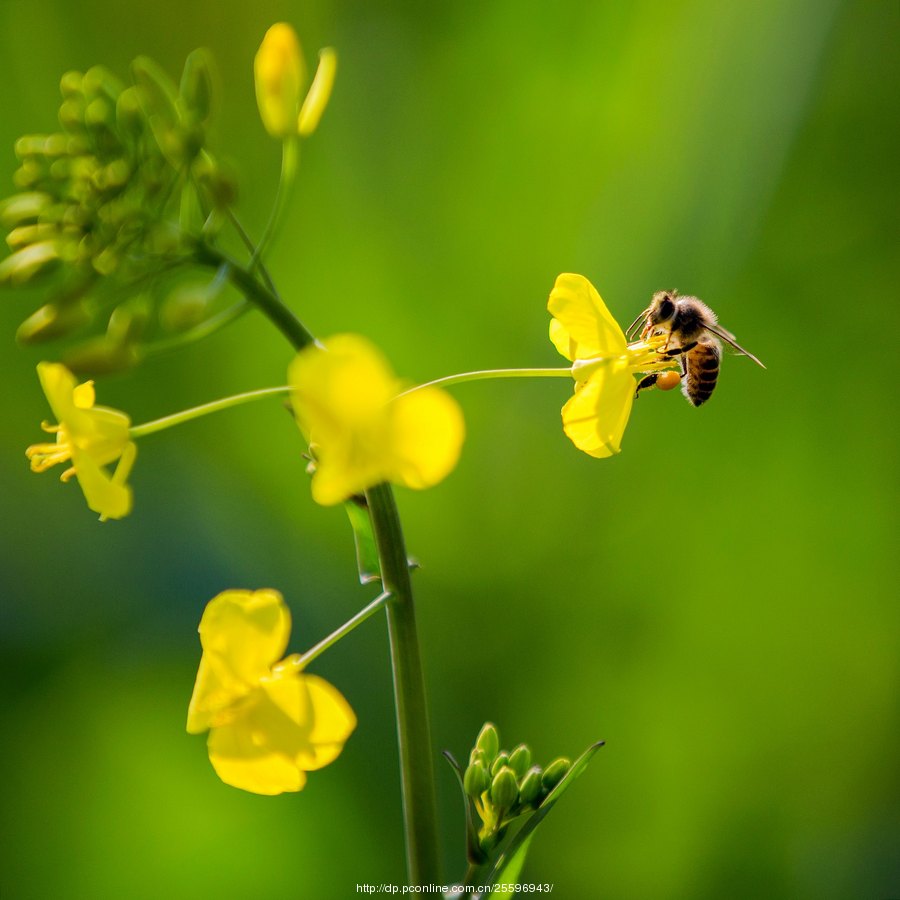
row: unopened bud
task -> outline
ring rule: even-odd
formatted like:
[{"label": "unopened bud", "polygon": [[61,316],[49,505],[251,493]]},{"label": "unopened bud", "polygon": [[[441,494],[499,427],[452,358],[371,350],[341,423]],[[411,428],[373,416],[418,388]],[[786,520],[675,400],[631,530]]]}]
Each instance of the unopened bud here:
[{"label": "unopened bud", "polygon": [[0,203],[0,222],[8,230],[18,225],[36,221],[40,215],[52,205],[52,197],[48,194],[41,192],[26,192],[11,196]]},{"label": "unopened bud", "polygon": [[139,90],[135,87],[129,87],[119,95],[116,105],[116,120],[120,133],[136,139],[144,132],[145,120],[142,108]]},{"label": "unopened bud", "polygon": [[85,104],[83,99],[80,95],[67,98],[61,105],[58,112],[58,117],[60,124],[64,130],[77,132],[83,130],[84,124],[84,120]]},{"label": "unopened bud", "polygon": [[40,186],[40,183],[45,180],[46,171],[46,167],[32,158],[26,158],[21,165],[13,174],[13,182],[18,189],[23,190],[29,190]]},{"label": "unopened bud", "polygon": [[464,787],[466,794],[474,798],[479,798],[491,785],[491,778],[487,768],[482,765],[476,763],[468,766],[464,775]]},{"label": "unopened bud", "polygon": [[11,230],[5,240],[11,249],[15,250],[25,246],[52,238],[56,232],[56,227],[50,223],[39,223],[19,226]]},{"label": "unopened bud", "polygon": [[177,167],[181,163],[183,150],[179,133],[180,117],[177,106],[177,91],[173,82],[161,67],[147,57],[139,57],[132,62],[132,70],[136,84],[139,88],[139,96],[144,113],[159,147],[164,156]]},{"label": "unopened bud", "polygon": [[180,95],[186,111],[195,121],[204,122],[209,118],[213,102],[214,84],[212,70],[212,61],[209,51],[202,49],[196,49],[188,55],[183,71],[180,87]]},{"label": "unopened bud", "polygon": [[518,798],[518,784],[515,772],[508,766],[502,766],[493,777],[490,789],[490,795],[493,805],[502,810],[509,810],[516,802]]},{"label": "unopened bud", "polygon": [[531,763],[531,752],[529,747],[524,744],[520,744],[510,753],[509,762],[510,767],[515,771],[518,777],[522,777],[528,769]]},{"label": "unopened bud", "polygon": [[73,332],[89,321],[91,317],[90,312],[84,303],[78,302],[61,305],[54,303],[47,303],[21,323],[16,333],[16,340],[23,345],[34,344],[64,336]]},{"label": "unopened bud", "polygon": [[149,303],[145,297],[140,296],[121,303],[112,313],[109,320],[107,330],[107,337],[110,343],[124,345],[137,343],[141,338],[149,321],[150,315]]},{"label": "unopened bud", "polygon": [[64,355],[62,361],[71,372],[80,377],[105,375],[133,368],[139,361],[138,351],[131,345],[114,344],[104,336],[97,336],[72,349]]},{"label": "unopened bud", "polygon": [[205,318],[209,309],[210,301],[209,283],[188,283],[177,287],[168,295],[160,308],[159,315],[160,323],[166,330],[176,332],[183,331],[195,326]]},{"label": "unopened bud", "polygon": [[469,763],[472,764],[477,762],[483,765],[488,769],[493,761],[488,759],[484,751],[477,747],[475,747],[470,752],[469,759]]},{"label": "unopened bud", "polygon": [[73,70],[64,74],[60,80],[60,89],[61,95],[65,98],[79,96],[82,92],[83,73]]},{"label": "unopened bud", "polygon": [[179,121],[177,106],[177,93],[174,83],[164,70],[149,57],[142,56],[135,59],[131,66],[135,81],[140,89],[140,97],[148,117],[159,116],[163,118],[169,127],[174,127]]},{"label": "unopened bud", "polygon": [[92,257],[91,263],[95,271],[102,276],[108,276],[116,271],[120,263],[120,255],[113,247],[108,246]]},{"label": "unopened bud", "polygon": [[84,75],[82,80],[81,89],[87,98],[98,98],[103,97],[110,101],[114,104],[116,99],[122,90],[123,86],[119,79],[103,66],[97,65],[89,69]]},{"label": "unopened bud", "polygon": [[571,764],[569,759],[562,757],[556,759],[548,765],[543,774],[542,780],[542,784],[545,790],[550,791],[563,779],[568,772]]},{"label": "unopened bud", "polygon": [[254,70],[257,101],[263,125],[272,136],[282,138],[297,133],[301,93],[305,84],[306,74],[298,38],[293,28],[286,23],[275,23],[266,33],[254,60]]},{"label": "unopened bud", "polygon": [[520,801],[524,804],[535,804],[535,801],[539,799],[543,791],[542,778],[543,773],[540,766],[533,766],[527,773],[520,783],[519,792]]},{"label": "unopened bud", "polygon": [[59,252],[55,241],[43,241],[22,248],[0,262],[0,285],[18,285],[25,284],[57,262],[59,258]]},{"label": "unopened bud", "polygon": [[483,750],[488,760],[492,763],[499,750],[499,734],[495,725],[490,722],[486,722],[480,731],[476,741],[476,748]]},{"label": "unopened bud", "polygon": [[507,766],[509,761],[509,754],[505,751],[501,751],[494,760],[491,769],[492,775],[496,775],[499,770],[504,766]]},{"label": "unopened bud", "polygon": [[323,48],[319,54],[319,63],[313,81],[301,107],[298,119],[298,131],[300,135],[306,137],[314,132],[329,101],[335,78],[337,66],[337,53],[331,48]]},{"label": "unopened bud", "polygon": [[207,153],[195,160],[193,172],[198,181],[207,193],[214,206],[220,209],[224,209],[235,204],[238,196],[237,176],[228,166],[211,158]]}]

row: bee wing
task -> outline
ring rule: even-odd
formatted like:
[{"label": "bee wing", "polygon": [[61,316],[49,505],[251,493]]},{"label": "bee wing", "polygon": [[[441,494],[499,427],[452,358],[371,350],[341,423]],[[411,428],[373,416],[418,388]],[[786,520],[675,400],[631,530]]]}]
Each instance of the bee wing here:
[{"label": "bee wing", "polygon": [[650,309],[649,306],[640,313],[626,330],[625,334],[628,340],[631,340],[645,321]]},{"label": "bee wing", "polygon": [[728,344],[740,354],[749,358],[758,365],[765,369],[765,365],[756,357],[738,344],[734,336],[728,331],[717,324],[706,326],[706,330],[717,336]]}]

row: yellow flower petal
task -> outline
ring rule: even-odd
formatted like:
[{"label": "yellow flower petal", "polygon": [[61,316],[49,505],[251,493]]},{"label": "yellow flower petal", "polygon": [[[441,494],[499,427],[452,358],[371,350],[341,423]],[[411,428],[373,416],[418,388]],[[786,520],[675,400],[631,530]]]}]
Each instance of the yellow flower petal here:
[{"label": "yellow flower petal", "polygon": [[627,342],[621,328],[609,312],[599,294],[590,282],[581,275],[567,273],[558,276],[548,302],[548,309],[555,318],[550,327],[550,338],[561,354],[571,360],[599,357],[617,356],[626,352]]},{"label": "yellow flower petal", "polygon": [[234,590],[221,593],[209,603],[199,626],[203,652],[188,713],[187,730],[193,734],[209,728],[208,749],[210,760],[220,778],[230,785],[256,793],[272,795],[303,788],[307,771],[319,769],[336,759],[356,725],[356,717],[346,700],[332,685],[297,668],[294,656],[275,663],[286,647],[290,625],[289,611],[278,593],[269,589],[254,592]]},{"label": "yellow flower petal", "polygon": [[290,613],[280,594],[273,590],[248,591],[230,590],[220,594],[209,603],[202,617],[199,629],[203,654],[188,712],[188,731],[195,733],[204,730],[219,721],[224,710],[256,688],[285,650],[290,632]]},{"label": "yellow flower petal", "polygon": [[[288,729],[282,721],[281,728],[270,728],[268,732],[268,746],[292,758],[297,765],[306,771],[312,771],[323,767],[337,758],[356,726],[356,717],[348,702],[336,688],[320,677],[301,673],[292,674],[263,683],[262,687],[274,709],[279,711],[296,727]],[[266,714],[267,707],[262,705],[260,715]],[[279,724],[277,718],[273,717],[271,725]]]},{"label": "yellow flower petal", "polygon": [[266,729],[275,728],[277,734],[282,729],[290,729],[290,724],[283,715],[273,715],[271,704],[262,700],[249,714],[221,727],[212,729],[208,741],[208,752],[210,761],[221,780],[227,784],[250,792],[267,795],[276,795],[284,792],[301,790],[306,782],[306,774],[291,758],[270,748]]},{"label": "yellow flower petal", "polygon": [[390,480],[414,488],[430,487],[445,477],[457,463],[464,432],[463,417],[455,401],[439,389],[425,389],[400,396],[405,384],[394,376],[381,352],[367,340],[357,335],[340,335],[326,341],[323,348],[316,347],[302,351],[291,364],[288,373],[292,391],[292,401],[299,426],[316,450],[316,467],[311,489],[316,502],[332,505],[381,482]]},{"label": "yellow flower petal", "polygon": [[[102,520],[122,518],[130,513],[133,505],[133,496],[131,488],[123,482],[136,456],[137,448],[132,442],[126,446],[116,474],[111,478],[101,466],[91,453],[73,449],[72,459],[79,484],[90,509],[99,514]],[[124,474],[118,477],[119,470]]]},{"label": "yellow flower petal", "polygon": [[277,23],[268,29],[254,60],[255,87],[260,115],[265,128],[272,136],[281,138],[297,133],[297,121],[300,105],[301,93],[305,84],[306,74],[298,38],[293,28],[288,23]]},{"label": "yellow flower petal", "polygon": [[89,409],[95,405],[95,393],[94,382],[91,380],[78,385],[72,392],[72,400],[75,406],[80,409]]},{"label": "yellow flower petal", "polygon": [[323,48],[319,54],[319,63],[312,84],[302,105],[298,119],[298,131],[301,136],[308,136],[314,132],[329,101],[335,79],[337,66],[337,53],[331,48]]},{"label": "yellow flower petal", "polygon": [[610,364],[599,367],[564,406],[562,412],[564,431],[577,447],[592,456],[599,458],[605,458],[620,452],[622,437],[632,408],[635,384],[631,371],[624,360],[612,360]]},{"label": "yellow flower petal", "polygon": [[298,354],[289,366],[288,375],[298,421],[303,431],[315,441],[343,435],[348,428],[362,429],[384,421],[383,409],[397,392],[397,381],[392,375],[386,359],[374,344],[359,335],[345,334],[330,338],[321,347],[311,347]]},{"label": "yellow flower petal", "polygon": [[[64,481],[74,471],[90,509],[100,514],[101,520],[122,518],[132,509],[132,492],[125,482],[136,457],[136,446],[130,439],[130,418],[118,410],[94,406],[94,390],[92,381],[78,385],[75,378],[67,368],[59,364],[42,362],[36,367],[42,387],[59,424],[56,428],[47,425],[45,429],[56,433],[56,445],[40,444],[29,447],[26,452],[34,471],[43,471],[55,464],[71,459],[73,467],[62,475]],[[104,467],[118,460],[118,465],[112,477]]]},{"label": "yellow flower petal", "polygon": [[389,475],[390,480],[414,489],[424,489],[439,483],[454,469],[458,461],[465,434],[464,418],[458,403],[446,392],[437,388],[424,388],[399,397],[393,402],[391,412],[391,454],[393,458],[393,472]]},{"label": "yellow flower petal", "polygon": [[42,362],[37,365],[38,375],[42,388],[57,421],[80,433],[89,433],[91,429],[90,417],[82,403],[87,397],[84,390],[80,390],[74,375],[63,364]]},{"label": "yellow flower petal", "polygon": [[321,768],[336,759],[355,727],[356,719],[348,703],[336,689],[321,678],[294,672],[265,682],[254,693],[245,707],[232,721],[212,730],[208,743],[210,759],[219,777],[228,784],[251,792],[269,795],[300,790],[306,782],[305,772]]}]

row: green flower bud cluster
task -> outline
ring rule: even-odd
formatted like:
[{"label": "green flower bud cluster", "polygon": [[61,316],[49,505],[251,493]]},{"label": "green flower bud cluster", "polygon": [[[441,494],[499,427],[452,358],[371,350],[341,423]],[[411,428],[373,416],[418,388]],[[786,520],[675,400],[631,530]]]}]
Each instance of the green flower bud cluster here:
[{"label": "green flower bud cluster", "polygon": [[518,744],[511,752],[500,748],[499,734],[494,724],[487,722],[482,728],[469,757],[469,763],[464,773],[463,784],[466,795],[470,798],[482,821],[478,837],[482,849],[488,851],[497,845],[504,835],[508,824],[518,817],[536,810],[567,773],[571,764],[567,758],[557,758],[544,768],[539,765],[533,765],[532,752],[526,744]]},{"label": "green flower bud cluster", "polygon": [[134,364],[155,297],[146,290],[188,260],[202,227],[207,235],[215,212],[234,202],[234,183],[205,149],[207,124],[213,104],[214,84],[209,55],[197,50],[187,58],[180,88],[150,59],[139,58],[132,64],[133,84],[127,87],[103,66],[65,74],[61,80],[60,132],[22,136],[14,147],[21,164],[13,179],[20,192],[0,202],[0,219],[11,254],[0,262],[0,288],[32,284],[55,270],[60,276],[47,284],[47,302],[21,324],[16,337],[26,344],[66,336],[103,316],[108,326],[106,334],[77,349],[67,362],[79,370],[97,372]]}]

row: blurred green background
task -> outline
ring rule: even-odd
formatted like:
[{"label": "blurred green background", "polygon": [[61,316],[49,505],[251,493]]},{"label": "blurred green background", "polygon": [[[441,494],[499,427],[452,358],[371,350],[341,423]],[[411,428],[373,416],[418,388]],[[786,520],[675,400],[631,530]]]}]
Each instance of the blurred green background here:
[{"label": "blurred green background", "polygon": [[[5,0],[0,1],[0,174],[9,193],[16,136],[55,129],[59,75],[101,62],[124,75],[133,56],[150,54],[176,76],[189,50],[208,45],[219,63],[223,95],[214,144],[241,171],[243,220],[259,234],[277,181],[278,149],[257,122],[251,60],[266,27],[280,18],[296,24],[309,56],[326,43],[340,51],[334,99],[304,155],[297,197],[269,262],[282,291],[316,334],[359,330],[380,343],[400,373],[418,381],[472,368],[560,364],[547,338],[546,296],[560,271],[587,274],[624,324],[663,286],[702,296],[769,371],[729,356],[713,401],[696,411],[676,393],[642,396],[617,459],[597,462],[575,451],[558,426],[567,383],[511,381],[459,386],[469,431],[460,467],[434,491],[399,494],[410,550],[424,565],[415,575],[435,745],[463,757],[485,718],[496,720],[506,746],[528,740],[539,758],[576,754],[598,737],[609,742],[536,840],[523,880],[554,883],[557,898],[876,898],[900,895],[900,621],[896,593],[896,309],[898,8],[895,2],[796,0],[521,4],[517,2],[148,2]],[[401,882],[403,858],[389,664],[383,621],[368,623],[315,664],[353,702],[360,724],[339,762],[312,777],[304,793],[269,799],[225,788],[211,772],[203,740],[183,732],[199,651],[196,626],[205,602],[224,587],[278,587],[294,610],[293,651],[309,647],[374,595],[355,583],[351,537],[342,512],[311,502],[296,430],[277,402],[230,411],[141,442],[132,517],[100,526],[75,487],[29,473],[23,454],[48,412],[33,367],[55,350],[14,347],[14,327],[37,305],[34,291],[0,296],[3,414],[0,418],[3,787],[2,896],[8,898],[354,897],[356,882]],[[99,384],[99,399],[142,421],[232,392],[283,382],[290,349],[258,316],[196,347]],[[462,808],[449,768],[438,762],[447,881],[462,875]]]}]

